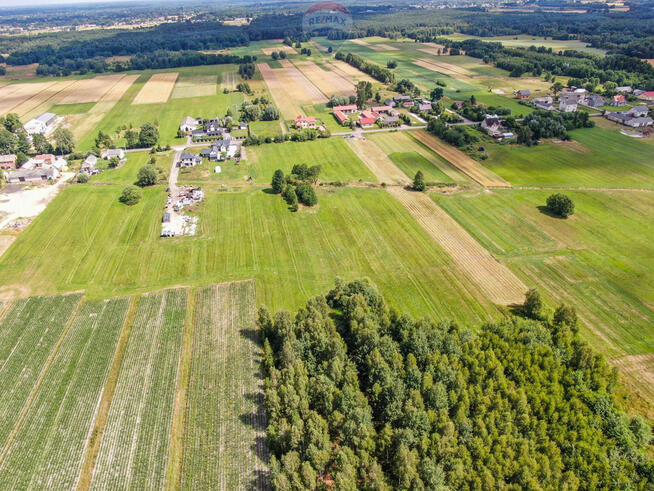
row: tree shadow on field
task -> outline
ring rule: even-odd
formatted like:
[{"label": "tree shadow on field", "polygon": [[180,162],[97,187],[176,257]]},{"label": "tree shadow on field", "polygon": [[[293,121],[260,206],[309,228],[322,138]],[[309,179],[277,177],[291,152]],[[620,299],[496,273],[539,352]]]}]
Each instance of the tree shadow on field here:
[{"label": "tree shadow on field", "polygon": [[552,212],[547,206],[542,205],[537,207],[539,211],[543,214],[552,218],[558,219],[561,220],[565,220],[565,217],[563,217]]},{"label": "tree shadow on field", "polygon": [[265,194],[274,195],[276,194],[273,190],[272,188],[266,188],[261,191]]},{"label": "tree shadow on field", "polygon": [[257,328],[246,328],[239,330],[242,337],[256,344],[257,347],[261,348],[263,347],[263,343],[260,330]]}]

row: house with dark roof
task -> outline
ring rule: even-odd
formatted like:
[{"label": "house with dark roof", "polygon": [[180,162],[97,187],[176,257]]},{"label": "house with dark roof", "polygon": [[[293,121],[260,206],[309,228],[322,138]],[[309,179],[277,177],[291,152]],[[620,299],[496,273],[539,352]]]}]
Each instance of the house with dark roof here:
[{"label": "house with dark roof", "polygon": [[193,167],[202,163],[202,156],[187,152],[181,154],[180,159],[177,164],[178,167]]},{"label": "house with dark roof", "polygon": [[528,89],[521,89],[516,91],[516,94],[519,99],[524,100],[528,100],[531,96],[531,91]]}]

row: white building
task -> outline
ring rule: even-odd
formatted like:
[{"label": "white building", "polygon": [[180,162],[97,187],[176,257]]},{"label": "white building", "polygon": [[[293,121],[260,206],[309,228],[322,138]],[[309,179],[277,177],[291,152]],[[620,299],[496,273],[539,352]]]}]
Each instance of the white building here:
[{"label": "white building", "polygon": [[55,126],[57,119],[57,115],[53,113],[44,113],[39,116],[27,122],[24,126],[24,128],[29,135],[40,134],[45,134],[49,131]]},{"label": "white building", "polygon": [[198,121],[190,116],[186,116],[182,121],[179,128],[182,132],[187,133],[191,132],[198,129],[199,125]]},{"label": "white building", "polygon": [[101,157],[106,160],[109,160],[115,157],[116,157],[120,160],[126,159],[125,158],[125,154],[126,156],[125,150],[118,148],[120,149],[109,149],[102,152]]}]

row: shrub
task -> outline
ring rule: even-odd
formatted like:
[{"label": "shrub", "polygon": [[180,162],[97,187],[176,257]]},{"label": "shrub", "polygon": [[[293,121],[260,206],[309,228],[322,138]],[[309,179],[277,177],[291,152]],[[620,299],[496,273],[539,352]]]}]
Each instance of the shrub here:
[{"label": "shrub", "polygon": [[136,187],[131,185],[124,188],[119,199],[120,202],[124,204],[129,206],[137,204],[140,200],[142,196],[140,190]]},{"label": "shrub", "polygon": [[78,174],[77,173],[76,180],[79,183],[87,183],[89,179],[89,177],[86,173],[82,172]]},{"label": "shrub", "polygon": [[557,216],[564,218],[566,218],[574,213],[574,202],[566,195],[559,193],[548,196],[546,203],[548,211]]},{"label": "shrub", "polygon": [[156,184],[158,180],[156,169],[153,165],[147,164],[139,169],[137,176],[137,180],[135,184],[141,187],[151,186]]}]

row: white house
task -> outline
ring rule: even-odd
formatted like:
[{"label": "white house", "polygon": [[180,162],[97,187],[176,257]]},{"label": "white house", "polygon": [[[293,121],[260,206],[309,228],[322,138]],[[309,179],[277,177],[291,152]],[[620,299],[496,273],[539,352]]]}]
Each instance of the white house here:
[{"label": "white house", "polygon": [[227,139],[223,140],[217,140],[210,149],[206,149],[202,150],[201,155],[208,158],[212,161],[230,160],[234,158],[240,149],[240,146],[238,142],[232,139]]},{"label": "white house", "polygon": [[202,157],[196,154],[186,152],[181,154],[180,160],[177,165],[180,167],[193,167],[202,163]]},{"label": "white house", "polygon": [[115,157],[116,157],[120,160],[126,159],[125,158],[126,154],[125,150],[119,148],[117,149],[110,149],[106,150],[101,153],[101,157],[106,160],[109,160]]},{"label": "white house", "polygon": [[27,122],[24,126],[24,128],[29,135],[40,134],[45,134],[54,127],[57,120],[57,115],[53,113],[43,113],[37,117]]},{"label": "white house", "polygon": [[186,116],[182,121],[179,128],[182,132],[186,133],[191,132],[199,128],[199,122],[195,119],[189,116]]},{"label": "white house", "polygon": [[573,93],[565,93],[561,95],[559,101],[559,110],[563,112],[572,112],[577,111],[579,101],[579,97]]},{"label": "white house", "polygon": [[97,167],[97,163],[98,159],[96,155],[90,153],[82,163],[80,170],[88,175],[92,175],[97,173],[100,171]]}]

